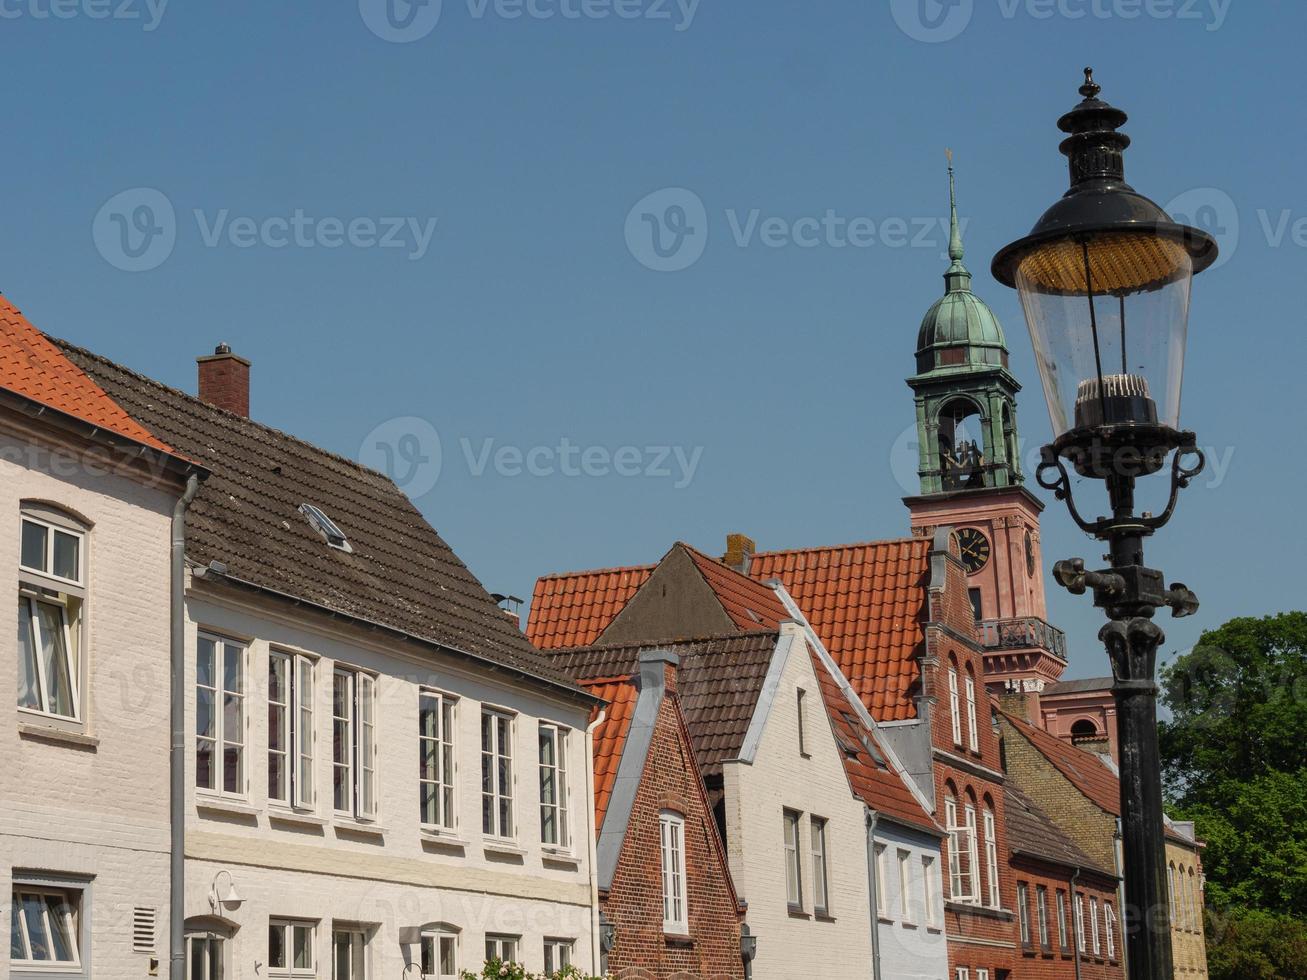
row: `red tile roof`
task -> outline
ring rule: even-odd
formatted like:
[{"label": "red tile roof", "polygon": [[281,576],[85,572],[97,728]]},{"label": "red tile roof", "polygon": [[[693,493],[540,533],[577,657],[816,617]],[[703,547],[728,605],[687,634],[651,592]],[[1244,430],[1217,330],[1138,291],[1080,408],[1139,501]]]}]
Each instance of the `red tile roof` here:
[{"label": "red tile roof", "polygon": [[745,631],[774,630],[789,616],[774,590],[684,543],[678,543],[678,547],[683,547],[721,603],[724,610],[736,626]]},{"label": "red tile roof", "polygon": [[[595,821],[596,837],[602,828],[628,736],[639,691],[634,679],[628,676],[622,679],[596,679],[581,682],[581,686],[594,696],[608,702],[605,720],[594,732]],[[599,716],[596,708],[591,721]]]},{"label": "red tile roof", "polygon": [[924,624],[928,613],[927,590],[931,542],[923,537],[840,546],[754,554],[750,567],[751,576],[760,580],[780,579],[876,721],[895,721],[916,717],[911,691],[920,675],[914,658],[921,653],[924,642]]},{"label": "red tile roof", "polygon": [[73,364],[57,346],[34,326],[5,297],[0,297],[0,386],[41,404],[135,442],[175,456],[173,450],[136,421],[81,369]]},{"label": "red tile roof", "polygon": [[1041,729],[1037,728],[1020,718],[1004,712],[1004,717],[1056,768],[1087,798],[1101,809],[1120,817],[1119,783],[1116,776],[1094,755],[1072,745]]},{"label": "red tile roof", "polygon": [[530,607],[526,632],[528,638],[538,649],[547,650],[591,645],[652,573],[654,565],[639,566],[556,574],[537,579]]}]

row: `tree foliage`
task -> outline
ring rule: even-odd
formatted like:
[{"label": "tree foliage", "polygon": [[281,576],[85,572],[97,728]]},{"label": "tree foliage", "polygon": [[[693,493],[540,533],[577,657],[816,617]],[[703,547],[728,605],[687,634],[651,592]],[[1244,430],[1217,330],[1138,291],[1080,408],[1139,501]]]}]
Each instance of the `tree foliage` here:
[{"label": "tree foliage", "polygon": [[1210,980],[1301,980],[1307,967],[1307,925],[1298,919],[1252,910],[1240,910],[1225,916],[1209,914],[1207,924],[1208,946],[1208,970]]}]

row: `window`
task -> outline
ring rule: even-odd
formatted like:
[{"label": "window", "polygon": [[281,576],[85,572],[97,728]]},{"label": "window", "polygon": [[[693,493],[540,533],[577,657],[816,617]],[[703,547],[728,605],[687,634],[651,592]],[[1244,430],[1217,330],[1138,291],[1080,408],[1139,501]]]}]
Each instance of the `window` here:
[{"label": "window", "polygon": [[1036,900],[1037,923],[1039,939],[1039,943],[1042,949],[1047,950],[1051,949],[1051,942],[1048,915],[1048,901],[1047,888],[1041,885],[1037,887]]},{"label": "window", "polygon": [[545,974],[550,976],[572,965],[573,940],[546,939],[544,945],[544,956]]},{"label": "window", "polygon": [[1116,960],[1116,915],[1110,902],[1105,904],[1104,914],[1105,918],[1105,934],[1107,955],[1110,960]]},{"label": "window", "polygon": [[978,588],[970,588],[968,592],[974,619],[978,622],[983,619],[982,590]]},{"label": "window", "polygon": [[948,676],[953,743],[960,746],[962,742],[962,736],[960,712],[960,703],[958,681],[958,673],[956,667],[950,667]]},{"label": "window", "polygon": [[886,852],[888,847],[883,844],[876,844],[874,851],[876,874],[876,912],[882,918],[888,920],[889,916],[887,885]]},{"label": "window", "polygon": [[945,802],[946,828],[948,832],[949,865],[950,877],[950,899],[960,902],[975,902],[977,895],[974,886],[972,855],[974,851],[974,808],[968,807],[972,820],[965,824],[959,822],[956,800],[950,795]]},{"label": "window", "polygon": [[433,980],[457,980],[459,973],[457,962],[457,936],[451,932],[441,931],[425,932],[421,939],[421,971],[424,977]]},{"label": "window", "polygon": [[900,848],[897,852],[900,901],[900,910],[902,921],[908,924],[915,923],[915,913],[913,908],[911,852]]},{"label": "window", "polygon": [[989,980],[990,974],[988,969],[981,968],[976,970],[976,980]]},{"label": "window", "polygon": [[270,800],[306,808],[314,805],[313,779],[314,737],[314,666],[312,660],[305,656],[274,651],[269,654],[268,719],[269,730],[268,795]]},{"label": "window", "polygon": [[495,711],[484,711],[482,715],[482,776],[483,834],[502,838],[512,838],[514,834],[512,747],[513,719],[509,716]]},{"label": "window", "polygon": [[299,508],[300,512],[305,516],[311,526],[322,536],[329,546],[352,554],[353,549],[343,532],[321,509],[312,504],[304,503]]},{"label": "window", "polygon": [[797,699],[798,744],[800,755],[805,758],[809,758],[806,741],[807,703],[806,705],[807,691],[798,688]]},{"label": "window", "polygon": [[963,967],[958,967],[956,970],[956,980],[970,980],[970,973],[969,968]]},{"label": "window", "polygon": [[82,721],[82,608],[85,597],[83,578],[85,533],[25,514],[21,521],[21,542],[18,608],[18,664],[17,705],[22,709],[74,722]]},{"label": "window", "polygon": [[1024,882],[1019,882],[1017,888],[1018,914],[1020,938],[1021,944],[1028,948],[1031,944],[1031,936],[1029,912],[1028,884]]},{"label": "window", "polygon": [[820,914],[828,914],[830,909],[829,900],[827,846],[827,820],[813,816],[810,820],[813,870],[814,910]]},{"label": "window", "polygon": [[315,940],[315,927],[312,923],[287,920],[271,919],[269,923],[268,954],[268,975],[283,977],[314,977],[316,973],[314,944]]},{"label": "window", "polygon": [[333,807],[336,812],[361,820],[374,820],[377,815],[376,795],[375,678],[362,672],[337,667],[333,673],[332,725],[333,739]]},{"label": "window", "polygon": [[660,846],[663,904],[663,932],[683,935],[688,933],[688,920],[686,887],[687,881],[684,845],[685,822],[682,815],[668,811],[660,813]]},{"label": "window", "polygon": [[1075,896],[1075,920],[1076,942],[1078,951],[1082,954],[1086,952],[1086,943],[1084,913],[1084,899],[1082,895]]},{"label": "window", "polygon": [[517,962],[518,955],[519,937],[487,935],[485,944],[486,961],[497,960],[504,964]]},{"label": "window", "polygon": [[1090,900],[1092,946],[1093,954],[1098,957],[1101,953],[1101,942],[1099,920],[1098,914],[1099,910],[1099,903],[1096,897]]},{"label": "window", "polygon": [[967,838],[966,842],[968,850],[967,859],[967,866],[970,870],[972,877],[969,900],[978,904],[981,900],[979,873],[979,864],[976,809],[974,803],[968,803],[965,808]]},{"label": "window", "polygon": [[221,937],[210,934],[191,934],[186,937],[186,958],[188,966],[188,980],[222,980],[224,973],[224,941]]},{"label": "window", "polygon": [[451,831],[456,829],[454,778],[455,771],[454,736],[455,700],[440,693],[422,692],[419,696],[420,810],[420,822],[425,826]]},{"label": "window", "polygon": [[244,796],[245,792],[244,751],[245,743],[245,690],[244,673],[245,647],[212,635],[200,633],[197,640],[196,712],[196,787],[224,794]]},{"label": "window", "polygon": [[542,723],[539,728],[539,763],[541,842],[548,845],[564,848],[569,846],[567,766],[568,731],[558,726]]},{"label": "window", "polygon": [[1176,925],[1176,890],[1175,886],[1176,872],[1174,863],[1168,865],[1168,899],[1169,921],[1172,927]]},{"label": "window", "polygon": [[925,922],[928,927],[938,927],[939,922],[937,914],[937,893],[935,885],[935,858],[928,856],[922,856],[922,870],[924,913]]},{"label": "window", "polygon": [[988,886],[989,890],[988,903],[990,907],[997,908],[1001,906],[999,869],[995,817],[993,811],[987,806],[984,813],[983,820]]},{"label": "window", "polygon": [[968,722],[968,735],[970,751],[978,752],[980,748],[979,742],[976,695],[976,687],[974,678],[969,672],[965,682],[965,688],[967,704]]},{"label": "window", "polygon": [[366,980],[366,934],[358,930],[334,929],[332,936],[332,954],[333,980]]},{"label": "window", "polygon": [[1060,949],[1065,953],[1070,951],[1069,933],[1067,923],[1068,909],[1066,892],[1058,890],[1056,896],[1056,908],[1058,923]]},{"label": "window", "polygon": [[784,810],[783,815],[784,843],[787,893],[787,903],[793,909],[801,909],[803,904],[799,840],[800,815],[794,811]]},{"label": "window", "polygon": [[81,908],[82,892],[77,889],[39,887],[34,885],[15,884],[12,894],[10,963],[13,968],[29,967],[48,968],[59,966],[79,968],[81,960]]}]

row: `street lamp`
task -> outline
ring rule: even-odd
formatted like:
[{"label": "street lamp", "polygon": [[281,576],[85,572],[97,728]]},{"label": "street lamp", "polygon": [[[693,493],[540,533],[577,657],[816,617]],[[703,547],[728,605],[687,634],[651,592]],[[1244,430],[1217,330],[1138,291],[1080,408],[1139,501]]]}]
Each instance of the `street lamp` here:
[{"label": "street lamp", "polygon": [[[1055,437],[1043,450],[1037,481],[1065,502],[1076,525],[1109,545],[1110,570],[1087,572],[1081,558],[1056,563],[1055,579],[1075,595],[1090,590],[1110,621],[1099,633],[1112,662],[1120,744],[1120,788],[1124,838],[1127,951],[1130,980],[1172,980],[1156,706],[1155,655],[1165,636],[1151,618],[1164,605],[1177,617],[1193,614],[1199,603],[1184,585],[1165,586],[1162,573],[1143,564],[1143,539],[1170,521],[1180,492],[1204,467],[1193,433],[1180,429],[1180,397],[1192,277],[1216,261],[1217,245],[1207,233],[1178,223],[1124,181],[1123,154],[1131,139],[1119,131],[1128,116],[1098,98],[1101,89],[1086,68],[1081,102],[1057,122],[1066,136],[1059,148],[1070,164],[1071,189],[1039,219],[1030,234],[998,251],[991,268],[999,281],[1018,290],[1034,348]],[[1064,460],[1082,477],[1104,481],[1112,515],[1087,521],[1077,510]],[[1171,456],[1171,496],[1162,514],[1135,514],[1135,479],[1161,471]]]}]

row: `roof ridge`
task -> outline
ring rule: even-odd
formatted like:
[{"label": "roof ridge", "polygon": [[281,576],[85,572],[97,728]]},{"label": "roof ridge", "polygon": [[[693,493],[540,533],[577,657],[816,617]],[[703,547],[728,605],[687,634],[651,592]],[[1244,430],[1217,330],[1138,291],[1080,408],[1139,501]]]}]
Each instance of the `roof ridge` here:
[{"label": "roof ridge", "polygon": [[643,571],[648,571],[657,567],[657,563],[636,565],[616,566],[602,568],[580,569],[569,571],[549,573],[537,576],[537,582],[570,578],[589,575],[611,574],[624,572]]},{"label": "roof ridge", "polygon": [[743,642],[756,642],[759,638],[767,636],[779,636],[781,630],[777,628],[764,628],[758,630],[742,631],[736,630],[720,633],[699,635],[671,640],[652,640],[611,643],[594,643],[568,647],[553,648],[542,652],[551,657],[587,651],[604,651],[608,652],[633,649],[652,650],[670,646],[677,646],[726,640],[733,640]]},{"label": "roof ridge", "polygon": [[248,416],[239,414],[205,401],[197,396],[165,383],[70,341],[42,332],[47,339],[64,350],[69,350],[117,370],[132,378],[182,398],[206,410],[252,426],[283,440],[297,444],[361,471],[381,478],[393,484],[393,478],[357,461]]},{"label": "roof ridge", "polygon": [[752,558],[776,556],[823,551],[844,550],[894,544],[912,544],[919,543],[930,545],[930,539],[910,535],[902,537],[854,542],[843,544],[823,545],[799,548],[757,551],[753,553]]}]

